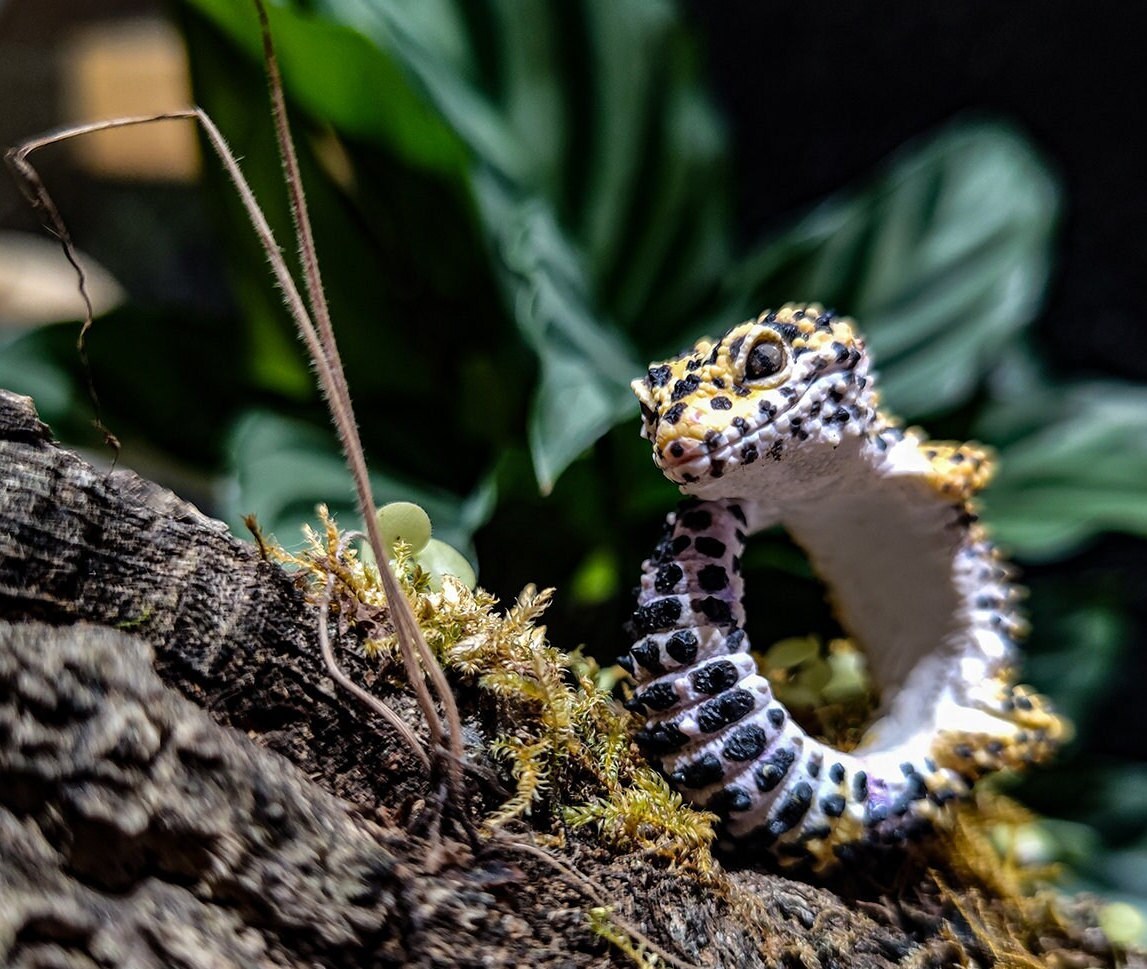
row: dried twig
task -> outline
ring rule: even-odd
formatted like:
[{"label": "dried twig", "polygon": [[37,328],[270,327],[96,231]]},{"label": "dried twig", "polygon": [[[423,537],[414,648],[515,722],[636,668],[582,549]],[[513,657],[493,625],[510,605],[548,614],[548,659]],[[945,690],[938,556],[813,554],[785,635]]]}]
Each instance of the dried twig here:
[{"label": "dried twig", "polygon": [[[279,72],[262,1],[254,0],[261,22],[276,129],[290,196],[310,306],[303,299],[273,233],[222,133],[206,113],[198,108],[137,117],[127,117],[60,129],[27,141],[9,150],[6,158],[27,198],[46,216],[78,278],[86,313],[81,330],[81,350],[94,315],[75,248],[58,210],[28,157],[38,149],[97,131],[167,120],[197,120],[236,190],[265,253],[287,309],[297,327],[315,367],[351,473],[362,517],[379,569],[408,679],[429,727],[432,742],[459,816],[464,813],[462,771],[464,760],[460,716],[446,677],[424,638],[407,601],[390,567],[377,525],[366,463],[324,296],[313,237],[293,146],[290,140]],[[428,676],[446,717],[444,724],[425,681]]]},{"label": "dried twig", "polygon": [[[313,321],[301,310],[292,313],[306,341],[321,382],[353,478],[363,521],[379,570],[406,671],[428,723],[435,746],[445,748],[447,755],[442,757],[451,792],[459,807],[464,791],[460,766],[463,756],[460,715],[444,673],[430,649],[388,563],[389,556],[378,529],[367,466],[323,290],[317,254],[295,151],[289,130],[282,83],[264,3],[254,0],[259,19],[276,133],[297,237]],[[444,730],[424,681],[424,674],[429,676],[448,722]]]}]

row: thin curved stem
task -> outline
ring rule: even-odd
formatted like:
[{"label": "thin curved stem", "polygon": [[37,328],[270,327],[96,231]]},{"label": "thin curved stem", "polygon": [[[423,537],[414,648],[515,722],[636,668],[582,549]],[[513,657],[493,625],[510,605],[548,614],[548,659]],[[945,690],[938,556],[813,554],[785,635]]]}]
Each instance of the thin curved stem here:
[{"label": "thin curved stem", "polygon": [[329,608],[335,576],[330,574],[322,597],[320,601],[317,632],[319,640],[321,655],[329,675],[338,685],[380,716],[397,731],[428,771],[432,765],[430,759],[421,743],[398,714],[383,701],[354,682],[339,666],[331,645],[328,627]]}]

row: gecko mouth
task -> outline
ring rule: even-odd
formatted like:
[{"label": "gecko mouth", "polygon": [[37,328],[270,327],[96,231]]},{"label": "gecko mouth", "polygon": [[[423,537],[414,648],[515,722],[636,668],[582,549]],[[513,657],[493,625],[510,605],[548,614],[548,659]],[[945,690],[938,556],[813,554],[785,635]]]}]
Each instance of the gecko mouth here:
[{"label": "gecko mouth", "polygon": [[[752,464],[761,459],[782,460],[787,446],[805,441],[815,434],[823,434],[835,424],[842,424],[851,418],[851,413],[844,407],[827,419],[820,416],[825,398],[812,392],[815,385],[810,385],[802,395],[781,395],[782,409],[774,399],[764,399],[759,407],[766,422],[753,425],[743,418],[735,418],[721,430],[711,429],[702,431],[702,426],[696,425],[655,450],[655,462],[667,477],[679,484],[691,484],[706,478],[720,478],[736,468]],[[829,430],[828,436],[834,440],[839,439],[839,430]]]},{"label": "gecko mouth", "polygon": [[771,424],[744,432],[735,430],[723,432],[709,431],[704,438],[689,437],[685,439],[678,437],[663,449],[657,463],[668,478],[680,484],[695,482],[707,477],[721,477],[735,467],[752,464],[768,452],[775,459],[780,459],[780,436],[768,433]]}]

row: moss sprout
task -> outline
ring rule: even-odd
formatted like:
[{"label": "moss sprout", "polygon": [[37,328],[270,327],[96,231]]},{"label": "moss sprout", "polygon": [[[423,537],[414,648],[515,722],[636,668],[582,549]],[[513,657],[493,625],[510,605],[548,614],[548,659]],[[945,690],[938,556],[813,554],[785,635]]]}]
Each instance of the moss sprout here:
[{"label": "moss sprout", "polygon": [[[550,644],[540,620],[554,593],[527,586],[508,609],[499,610],[496,598],[445,573],[435,578],[400,531],[392,544],[397,574],[429,645],[447,672],[478,689],[494,717],[489,748],[513,781],[514,793],[485,820],[491,829],[526,815],[560,833],[562,824],[592,832],[613,850],[652,853],[669,864],[710,872],[715,816],[689,807],[644,760],[631,741],[632,719],[599,683],[611,680],[593,660],[576,651],[567,653]],[[298,554],[270,544],[270,555],[301,572],[316,596],[334,579],[330,609],[343,625],[359,633],[366,654],[386,664],[394,655],[394,641],[377,569],[344,538],[325,508],[319,507],[321,529],[304,529],[305,547]]]}]

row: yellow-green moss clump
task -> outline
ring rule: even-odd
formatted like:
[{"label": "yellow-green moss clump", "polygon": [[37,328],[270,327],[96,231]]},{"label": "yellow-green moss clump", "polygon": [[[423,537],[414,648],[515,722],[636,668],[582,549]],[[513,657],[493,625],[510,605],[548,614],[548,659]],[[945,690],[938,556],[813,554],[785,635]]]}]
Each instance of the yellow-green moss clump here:
[{"label": "yellow-green moss clump", "polygon": [[[592,658],[559,650],[547,641],[545,627],[537,623],[553,595],[528,586],[509,609],[499,612],[495,598],[479,588],[473,591],[450,575],[433,576],[412,555],[409,545],[399,540],[394,547],[396,571],[428,643],[446,671],[476,686],[494,700],[497,738],[491,744],[491,753],[505,764],[516,792],[485,821],[491,828],[530,814],[559,830],[558,821],[597,832],[602,841],[617,850],[653,853],[676,865],[709,871],[716,817],[688,806],[645,761],[630,740],[631,718],[598,682],[601,672]],[[305,529],[305,547],[298,554],[270,545],[271,555],[311,576],[316,595],[322,595],[332,577],[331,611],[362,634],[366,653],[384,663],[394,657],[395,645],[375,564],[362,561],[352,542],[345,541],[324,508],[319,509],[323,530]]]}]

